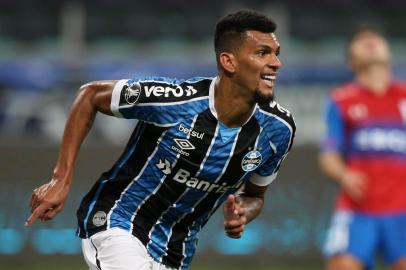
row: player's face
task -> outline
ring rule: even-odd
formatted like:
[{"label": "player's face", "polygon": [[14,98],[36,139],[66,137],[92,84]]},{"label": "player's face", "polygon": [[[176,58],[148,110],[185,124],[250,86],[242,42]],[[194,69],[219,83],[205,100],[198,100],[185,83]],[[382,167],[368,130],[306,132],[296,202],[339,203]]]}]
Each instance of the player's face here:
[{"label": "player's face", "polygon": [[273,33],[265,33],[257,31],[247,31],[244,41],[241,45],[236,55],[237,65],[236,64],[235,76],[237,83],[249,90],[253,92],[257,102],[269,102],[273,100],[276,75],[281,65],[281,63],[278,57],[280,46],[278,41]]},{"label": "player's face", "polygon": [[351,67],[356,71],[373,65],[379,65],[386,66],[390,65],[391,57],[390,50],[387,42],[384,38],[379,35],[375,33],[366,31],[357,35],[350,45],[349,50],[349,59]]}]

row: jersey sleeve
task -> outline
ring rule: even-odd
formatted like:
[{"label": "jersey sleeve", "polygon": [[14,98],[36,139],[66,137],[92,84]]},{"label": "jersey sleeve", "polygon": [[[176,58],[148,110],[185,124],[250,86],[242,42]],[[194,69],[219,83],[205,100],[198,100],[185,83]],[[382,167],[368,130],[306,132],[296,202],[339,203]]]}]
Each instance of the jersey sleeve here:
[{"label": "jersey sleeve", "polygon": [[288,154],[291,148],[295,134],[295,125],[291,126],[289,128],[282,133],[277,136],[272,137],[269,142],[273,151],[273,154],[255,170],[253,174],[249,180],[254,184],[260,186],[266,186],[275,180],[280,167],[283,161]]},{"label": "jersey sleeve", "polygon": [[114,87],[111,100],[111,110],[115,116],[130,119],[136,119],[160,125],[169,125],[177,123],[181,120],[189,116],[200,112],[204,105],[202,101],[207,98],[204,91],[198,91],[196,88],[196,83],[174,79],[158,77],[150,77],[152,78],[140,79],[119,80]]},{"label": "jersey sleeve", "polygon": [[322,144],[321,147],[323,152],[335,151],[336,152],[341,152],[343,148],[344,138],[344,123],[339,108],[337,104],[333,99],[329,98],[326,103],[325,114],[325,119],[326,129],[324,137],[322,140]]}]

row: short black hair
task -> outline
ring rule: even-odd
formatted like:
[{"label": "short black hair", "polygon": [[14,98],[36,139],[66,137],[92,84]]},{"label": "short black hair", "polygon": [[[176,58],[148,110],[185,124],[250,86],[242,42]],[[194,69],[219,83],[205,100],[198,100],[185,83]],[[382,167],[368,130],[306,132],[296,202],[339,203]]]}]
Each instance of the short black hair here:
[{"label": "short black hair", "polygon": [[214,45],[216,56],[218,62],[218,57],[221,52],[228,51],[235,49],[236,41],[242,41],[243,36],[247,30],[253,30],[262,32],[267,33],[271,33],[275,31],[277,26],[275,22],[263,14],[255,11],[249,10],[241,10],[234,13],[229,14],[225,16],[218,21],[216,25],[214,39]]}]

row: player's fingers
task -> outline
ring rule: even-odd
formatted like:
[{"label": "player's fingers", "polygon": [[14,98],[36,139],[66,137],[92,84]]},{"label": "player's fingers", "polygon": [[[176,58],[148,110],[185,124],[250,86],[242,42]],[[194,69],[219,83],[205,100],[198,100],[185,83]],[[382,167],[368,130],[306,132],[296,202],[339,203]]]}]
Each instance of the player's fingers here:
[{"label": "player's fingers", "polygon": [[240,216],[246,215],[245,214],[245,209],[238,204],[235,205],[234,213]]},{"label": "player's fingers", "polygon": [[37,202],[38,204],[38,190],[39,190],[37,187],[35,190],[34,188],[31,198],[30,203],[30,207],[35,209],[36,207]]},{"label": "player's fingers", "polygon": [[62,208],[60,207],[56,207],[58,208],[52,208],[50,209],[45,213],[43,218],[46,220],[49,220],[53,218],[60,212]]},{"label": "player's fingers", "polygon": [[235,220],[225,221],[224,224],[224,228],[227,229],[231,229],[239,227],[244,225],[246,223],[243,220],[239,219]]},{"label": "player's fingers", "polygon": [[227,234],[225,235],[231,238],[236,239],[237,239],[241,238],[242,234],[242,233],[237,235],[233,235],[225,233]]},{"label": "player's fingers", "polygon": [[35,209],[25,223],[25,226],[29,227],[33,224],[35,220],[42,217],[49,207],[48,205],[41,204]]},{"label": "player's fingers", "polygon": [[237,227],[231,228],[225,228],[224,231],[228,233],[233,233],[233,234],[242,232],[244,229],[244,225],[242,225]]},{"label": "player's fingers", "polygon": [[234,210],[236,204],[234,195],[229,195],[226,200],[224,206],[225,210],[230,211],[230,212]]},{"label": "player's fingers", "polygon": [[239,226],[234,228],[225,229],[225,232],[233,234],[236,234],[241,232],[244,231],[244,225]]},{"label": "player's fingers", "polygon": [[245,215],[236,215],[231,218],[227,219],[224,220],[224,224],[229,224],[234,225],[241,224],[245,224],[247,223],[247,219]]},{"label": "player's fingers", "polygon": [[33,193],[35,192],[33,192],[30,199],[29,205],[32,210],[32,206],[33,207],[36,195]]},{"label": "player's fingers", "polygon": [[225,235],[229,236],[228,237],[237,239],[241,237],[243,233],[243,230],[239,231],[232,232],[228,231],[225,231]]},{"label": "player's fingers", "polygon": [[42,202],[41,198],[43,198],[42,194],[43,192],[43,188],[41,185],[41,187],[34,189],[32,196],[31,202],[30,207],[31,205],[31,214]]},{"label": "player's fingers", "polygon": [[37,207],[41,204],[41,202],[36,194],[34,194],[33,199],[31,205],[31,213],[33,213]]}]

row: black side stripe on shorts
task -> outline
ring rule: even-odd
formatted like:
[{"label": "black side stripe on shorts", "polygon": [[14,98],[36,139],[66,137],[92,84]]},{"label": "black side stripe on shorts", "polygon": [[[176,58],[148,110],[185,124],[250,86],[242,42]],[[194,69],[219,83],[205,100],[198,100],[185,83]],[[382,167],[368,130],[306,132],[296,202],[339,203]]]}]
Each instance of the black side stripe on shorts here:
[{"label": "black side stripe on shorts", "polygon": [[[133,229],[132,233],[146,246],[150,240],[148,235],[151,229],[170,206],[183,194],[187,187],[187,186],[172,180],[178,170],[181,168],[188,171],[193,175],[197,173],[200,164],[204,159],[211,143],[216,127],[217,121],[214,122],[208,110],[198,115],[193,128],[196,129],[205,131],[205,136],[201,139],[195,137],[191,137],[188,139],[192,145],[204,145],[205,148],[199,148],[198,151],[190,151],[189,161],[179,158],[176,164],[159,189],[145,201],[136,214],[133,220]],[[151,209],[151,205],[156,205],[155,209]]]},{"label": "black side stripe on shorts", "polygon": [[[210,211],[217,201],[222,195],[221,193],[209,193],[195,208],[193,212],[183,217],[173,228],[171,237],[167,246],[167,255],[162,258],[162,263],[176,268],[180,267],[184,257],[183,250],[183,244],[188,234],[190,227],[196,219],[202,216],[209,208]],[[239,151],[233,153],[229,163],[223,175],[219,180],[218,183],[226,182],[229,185],[235,185],[245,174],[240,164],[244,156],[249,150],[255,147],[256,140],[260,132],[260,127],[255,118],[252,118],[242,129],[238,137],[235,150],[242,149]]]},{"label": "black side stripe on shorts", "polygon": [[96,266],[97,266],[99,270],[103,270],[101,269],[100,260],[98,258],[98,251],[91,238],[89,238],[90,241],[94,248],[96,252],[95,256],[96,262]]}]

